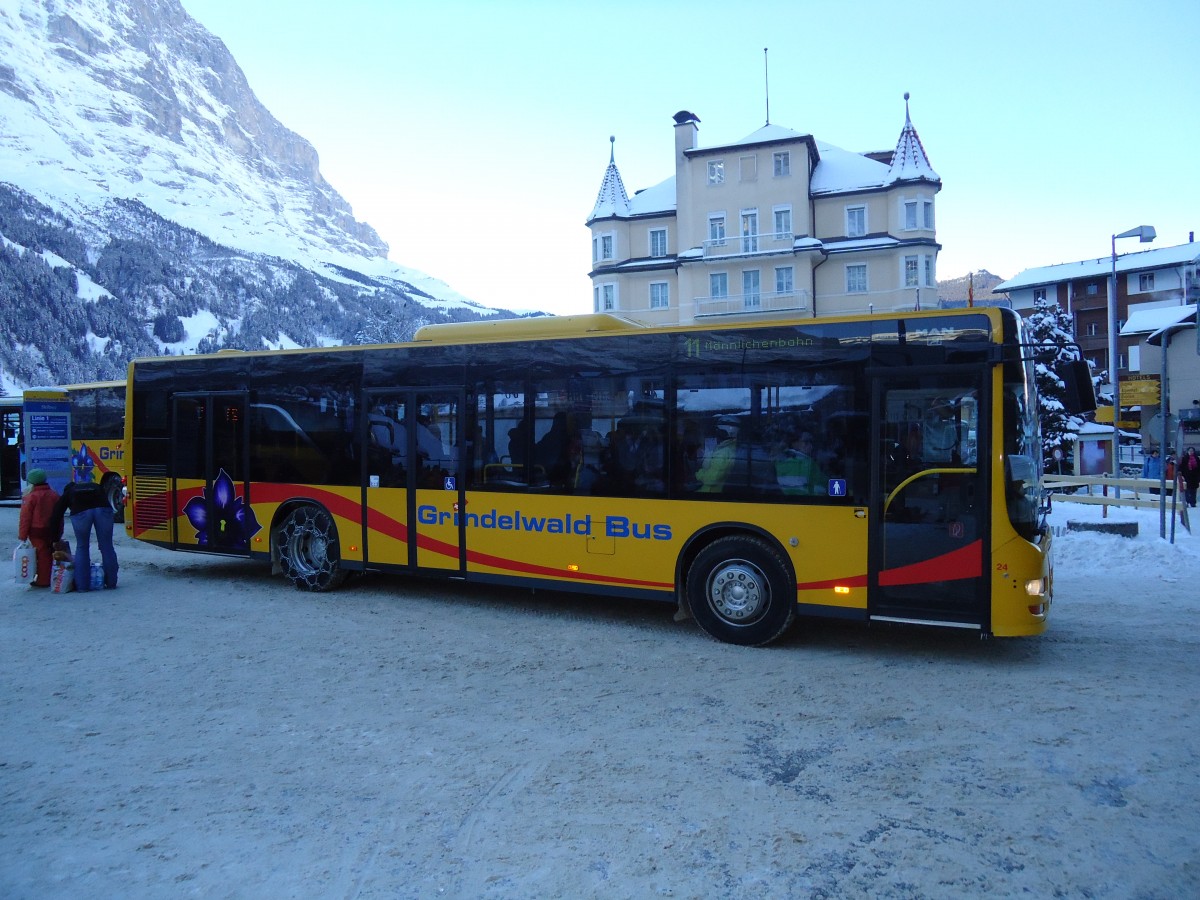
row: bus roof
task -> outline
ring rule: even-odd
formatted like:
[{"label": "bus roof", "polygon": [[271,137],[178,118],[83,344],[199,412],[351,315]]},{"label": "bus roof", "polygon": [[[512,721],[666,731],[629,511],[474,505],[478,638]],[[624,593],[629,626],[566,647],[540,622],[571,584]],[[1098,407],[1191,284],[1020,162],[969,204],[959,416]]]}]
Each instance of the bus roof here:
[{"label": "bus roof", "polygon": [[679,333],[731,328],[764,328],[776,326],[895,319],[923,319],[976,314],[993,318],[1006,311],[998,306],[950,309],[878,311],[869,315],[848,313],[842,315],[786,319],[747,320],[739,317],[729,317],[718,322],[646,324],[618,315],[603,313],[562,316],[545,316],[425,325],[418,329],[410,341],[393,343],[298,348],[245,350],[226,348],[211,353],[182,356],[140,357],[130,362],[133,366],[153,365],[186,359],[215,358],[238,354],[249,356],[284,356],[317,353],[338,353],[397,347],[436,346],[467,346],[486,343],[575,338],[599,335]]},{"label": "bus roof", "polygon": [[122,387],[127,383],[123,380],[91,382],[62,385],[55,389],[70,391]]},{"label": "bus roof", "polygon": [[474,343],[519,338],[574,337],[601,332],[627,332],[648,330],[646,326],[620,316],[602,313],[564,316],[549,316],[426,325],[416,331],[412,341],[442,344]]}]

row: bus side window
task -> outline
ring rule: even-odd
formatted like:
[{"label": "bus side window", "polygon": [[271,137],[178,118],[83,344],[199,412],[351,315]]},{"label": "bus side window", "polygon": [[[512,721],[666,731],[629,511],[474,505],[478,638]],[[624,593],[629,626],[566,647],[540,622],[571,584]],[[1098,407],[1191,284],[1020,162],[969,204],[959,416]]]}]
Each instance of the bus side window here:
[{"label": "bus side window", "polygon": [[471,465],[466,469],[469,487],[476,489],[499,490],[521,490],[528,480],[525,464],[529,453],[529,441],[525,417],[525,386],[518,382],[480,382],[475,385],[474,425],[468,424],[474,435],[474,451]]}]

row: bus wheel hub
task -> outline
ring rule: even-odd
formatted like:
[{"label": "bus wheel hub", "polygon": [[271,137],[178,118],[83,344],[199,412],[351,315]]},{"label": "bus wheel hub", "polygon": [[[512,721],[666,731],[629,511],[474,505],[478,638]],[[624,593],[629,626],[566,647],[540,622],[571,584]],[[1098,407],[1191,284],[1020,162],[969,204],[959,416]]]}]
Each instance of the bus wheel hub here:
[{"label": "bus wheel hub", "polygon": [[765,580],[755,567],[744,561],[729,562],[715,572],[710,583],[709,595],[714,610],[724,618],[736,621],[744,620],[757,612],[764,599],[763,587]]}]

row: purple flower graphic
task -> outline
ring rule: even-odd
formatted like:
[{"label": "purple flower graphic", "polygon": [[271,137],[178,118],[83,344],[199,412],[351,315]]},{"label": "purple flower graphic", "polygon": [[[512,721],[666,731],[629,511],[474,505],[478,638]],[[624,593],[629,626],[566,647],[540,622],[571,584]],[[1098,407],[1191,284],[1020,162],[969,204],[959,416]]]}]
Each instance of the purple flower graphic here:
[{"label": "purple flower graphic", "polygon": [[90,450],[85,444],[81,444],[79,450],[72,455],[70,460],[73,472],[73,481],[78,483],[94,481],[94,469],[95,463]]},{"label": "purple flower graphic", "polygon": [[[194,497],[186,503],[183,510],[196,532],[198,543],[202,546],[211,546],[221,548],[248,548],[250,538],[262,529],[252,510],[236,492],[235,483],[222,468],[213,483],[210,496],[208,489],[204,490],[201,496]],[[214,520],[209,521],[210,500]]]}]

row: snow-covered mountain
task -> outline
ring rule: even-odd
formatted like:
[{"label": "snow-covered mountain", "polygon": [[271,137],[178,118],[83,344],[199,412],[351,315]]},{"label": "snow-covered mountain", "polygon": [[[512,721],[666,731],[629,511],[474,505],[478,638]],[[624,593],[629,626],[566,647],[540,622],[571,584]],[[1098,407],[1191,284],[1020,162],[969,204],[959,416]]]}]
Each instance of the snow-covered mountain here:
[{"label": "snow-covered mountain", "polygon": [[467,300],[439,280],[387,260],[388,247],[321,175],[315,148],[279,123],[257,99],[227,47],[188,15],[177,0],[0,0],[0,320],[13,339],[0,347],[4,384],[58,383],[118,375],[131,356],[223,347],[295,346],[406,338],[422,323],[501,314]]}]

